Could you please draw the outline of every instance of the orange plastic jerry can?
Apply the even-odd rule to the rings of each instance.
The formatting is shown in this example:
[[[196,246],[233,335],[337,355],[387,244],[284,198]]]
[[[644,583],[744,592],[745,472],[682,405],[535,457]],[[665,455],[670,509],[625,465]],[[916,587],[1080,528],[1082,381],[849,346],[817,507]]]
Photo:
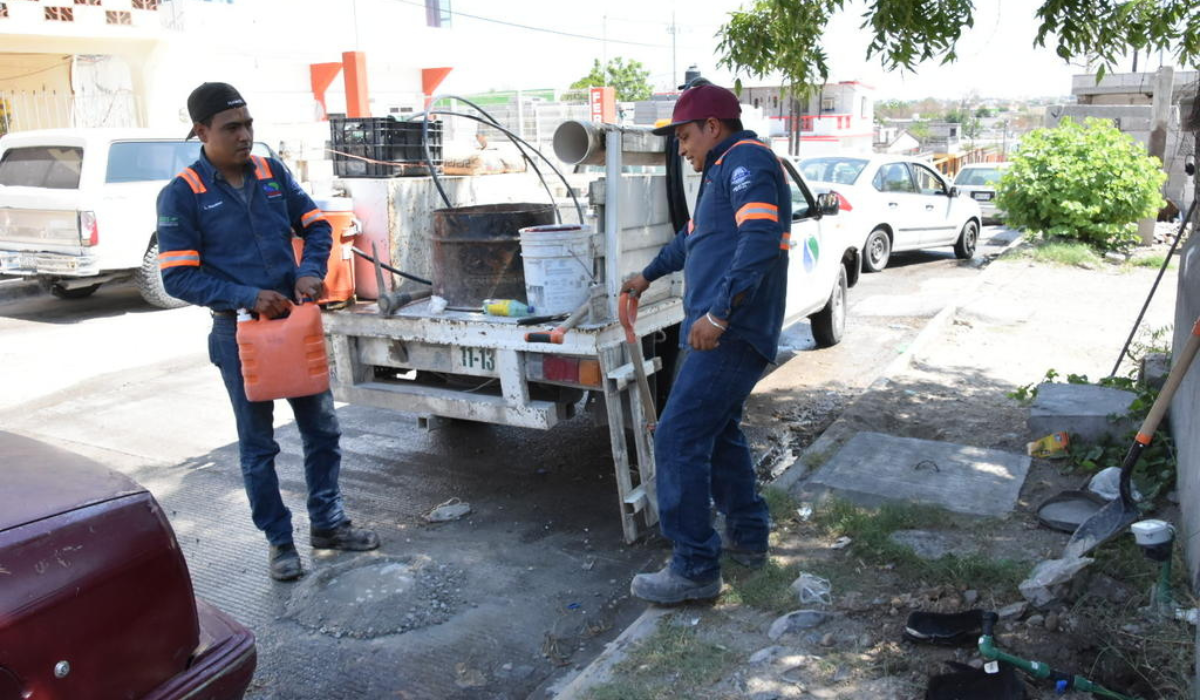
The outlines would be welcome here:
[[[246,398],[251,401],[265,401],[314,395],[329,389],[329,369],[320,311],[316,304],[307,303],[292,308],[290,315],[280,319],[254,319],[247,313],[239,314],[236,336]]]
[[[321,305],[349,301],[354,298],[356,285],[355,274],[355,261],[352,249],[361,230],[360,225],[353,212],[353,201],[348,198],[335,197],[315,201],[322,213],[322,217],[328,221],[332,228],[332,244],[328,260],[324,297],[317,302]],[[292,243],[297,265],[302,259],[304,239],[294,236]]]

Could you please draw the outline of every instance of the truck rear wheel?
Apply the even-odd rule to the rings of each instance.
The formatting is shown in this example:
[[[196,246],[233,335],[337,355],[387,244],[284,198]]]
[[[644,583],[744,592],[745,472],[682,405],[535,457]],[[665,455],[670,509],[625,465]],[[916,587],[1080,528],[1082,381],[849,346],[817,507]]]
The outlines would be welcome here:
[[[60,299],[71,300],[82,299],[91,296],[101,286],[98,284],[82,287],[70,288],[66,288],[54,283],[49,289],[52,295]]]
[[[166,309],[177,308],[187,305],[187,302],[172,297],[167,293],[163,284],[158,262],[159,249],[156,241],[149,248],[144,256],[142,264],[135,274],[135,283],[140,294],[145,301],[155,307]]]

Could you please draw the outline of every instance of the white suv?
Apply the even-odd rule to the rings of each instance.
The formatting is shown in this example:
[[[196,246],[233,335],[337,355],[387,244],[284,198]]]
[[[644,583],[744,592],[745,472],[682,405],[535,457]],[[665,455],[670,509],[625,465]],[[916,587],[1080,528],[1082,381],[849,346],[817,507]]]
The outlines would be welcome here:
[[[101,284],[133,278],[144,300],[165,309],[184,304],[165,293],[157,264],[156,199],[164,185],[198,158],[201,143],[146,130],[124,129],[58,129],[12,133],[0,138],[0,274],[36,278],[60,298],[83,298],[93,293]],[[255,154],[273,155],[263,143],[255,144]]]

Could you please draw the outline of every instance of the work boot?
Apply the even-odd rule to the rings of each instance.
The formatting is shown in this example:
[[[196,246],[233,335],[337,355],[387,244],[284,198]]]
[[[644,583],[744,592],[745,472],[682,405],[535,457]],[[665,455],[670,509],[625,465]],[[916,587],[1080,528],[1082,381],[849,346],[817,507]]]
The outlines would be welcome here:
[[[293,543],[289,543],[282,545],[269,545],[269,572],[272,579],[279,581],[292,581],[302,577],[303,571],[300,556]]]
[[[723,584],[720,576],[711,582],[701,583],[674,573],[669,565],[658,572],[638,574],[631,581],[631,592],[634,596],[650,602],[664,605],[680,603],[685,601],[711,599],[718,596]]]
[[[351,521],[347,519],[331,529],[323,530],[314,528],[310,529],[311,545],[314,549],[331,549],[351,551],[366,551],[378,548],[380,543],[377,535],[373,530],[353,527]]]

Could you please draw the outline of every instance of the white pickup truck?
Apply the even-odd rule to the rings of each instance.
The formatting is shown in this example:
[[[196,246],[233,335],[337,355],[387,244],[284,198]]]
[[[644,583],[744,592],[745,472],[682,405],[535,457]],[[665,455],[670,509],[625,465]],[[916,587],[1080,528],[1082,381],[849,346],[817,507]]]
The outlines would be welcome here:
[[[648,417],[637,395],[636,370],[617,314],[620,281],[641,270],[686,221],[699,178],[624,169],[623,164],[663,164],[667,144],[644,129],[601,128],[568,121],[555,134],[555,150],[567,164],[605,164],[605,176],[592,182],[587,198],[591,211],[594,291],[587,319],[561,335],[556,345],[529,341],[518,319],[436,309],[429,298],[383,314],[377,304],[359,303],[323,316],[332,352],[332,389],[337,400],[416,414],[419,423],[430,428],[453,419],[548,430],[582,408],[609,425],[624,536],[631,542],[656,521],[653,446],[645,431],[625,427],[641,426]],[[810,319],[817,346],[827,347],[840,342],[845,322],[847,289],[858,280],[860,265],[857,237],[839,226],[838,202],[829,195],[817,197],[796,173],[785,324]],[[642,297],[636,325],[652,390],[669,390],[679,326],[683,316],[681,272],[657,280]],[[427,224],[411,217],[397,224],[402,235],[420,235]],[[355,210],[364,221],[387,219],[383,212]],[[397,209],[386,197],[378,207]]]
[[[58,298],[75,299],[89,296],[104,283],[133,279],[145,301],[155,306],[169,308],[184,305],[164,292],[157,265],[156,200],[165,183],[198,158],[200,143],[145,129],[57,129],[11,133],[0,139],[0,275],[36,278]],[[261,142],[253,149],[257,155],[273,155]]]

